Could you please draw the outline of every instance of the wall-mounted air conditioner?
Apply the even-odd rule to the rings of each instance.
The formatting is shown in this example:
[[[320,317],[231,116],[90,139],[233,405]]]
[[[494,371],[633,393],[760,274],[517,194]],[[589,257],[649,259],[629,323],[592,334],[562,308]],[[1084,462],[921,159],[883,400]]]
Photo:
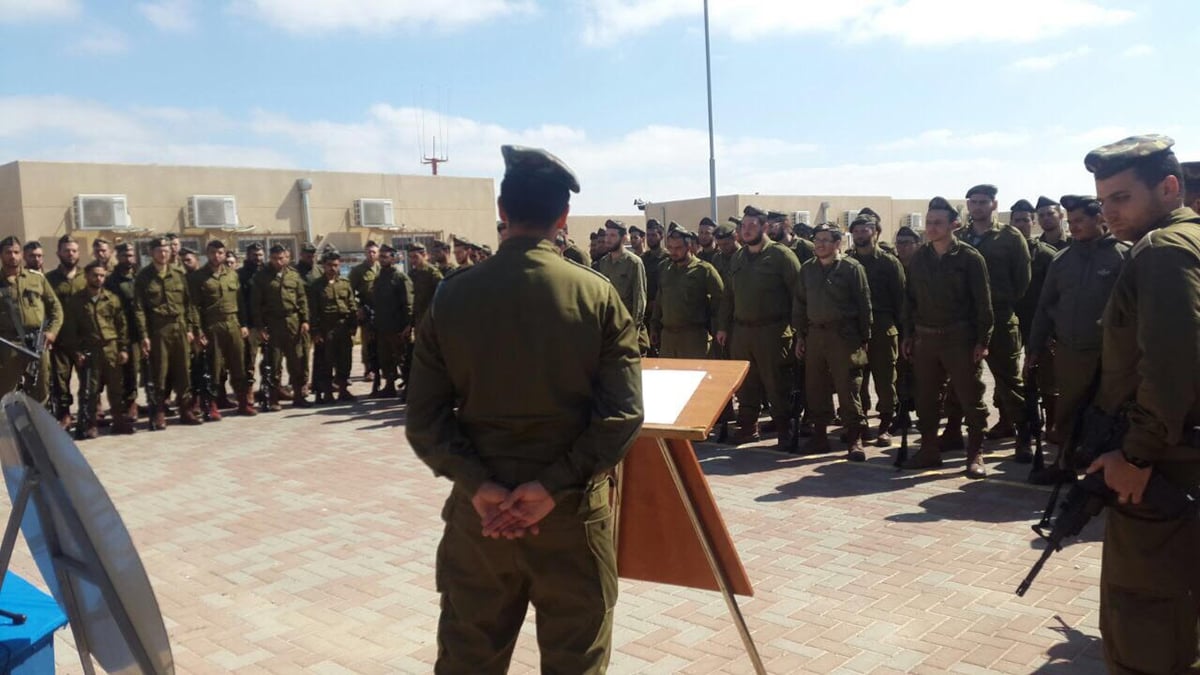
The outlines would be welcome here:
[[[811,215],[810,211],[793,211],[793,225],[799,225],[801,224],[806,225],[811,225]]]
[[[235,197],[227,195],[192,195],[188,201],[188,213],[190,228],[232,228],[238,226],[238,217]]]
[[[387,228],[395,226],[393,204],[391,199],[367,199],[355,199],[355,219],[357,227],[370,228]]]
[[[910,213],[905,218],[904,225],[918,232],[923,231],[923,214],[919,213]]]
[[[125,195],[119,195],[79,194],[74,199],[74,208],[75,228],[81,230],[103,230],[124,229],[130,227],[130,220],[127,207],[127,199]]]

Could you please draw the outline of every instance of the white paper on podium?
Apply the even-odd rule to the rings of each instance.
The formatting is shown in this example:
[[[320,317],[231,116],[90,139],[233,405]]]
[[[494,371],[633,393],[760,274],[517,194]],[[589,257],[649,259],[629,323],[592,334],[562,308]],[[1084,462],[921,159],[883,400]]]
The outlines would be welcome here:
[[[665,425],[674,424],[703,379],[708,375],[705,371],[693,370],[676,370],[656,369],[642,371],[645,423]]]

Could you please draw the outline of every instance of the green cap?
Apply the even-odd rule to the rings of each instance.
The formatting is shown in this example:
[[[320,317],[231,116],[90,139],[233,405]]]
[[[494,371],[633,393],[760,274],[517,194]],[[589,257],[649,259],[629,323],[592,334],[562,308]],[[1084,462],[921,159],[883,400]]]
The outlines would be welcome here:
[[[1044,196],[1040,196],[1037,201],[1036,206],[1039,210],[1043,208],[1056,206],[1060,206],[1060,203],[1048,197]]]
[[[1015,203],[1009,208],[1010,212],[1025,212],[1032,213],[1036,211],[1033,205],[1027,199],[1021,199]],[[1041,206],[1041,200],[1039,200],[1039,209]],[[1046,199],[1044,196],[1042,199]]]
[[[714,238],[719,239],[726,239],[734,237],[734,227],[728,224],[723,224],[716,227],[713,234]]]
[[[1163,153],[1171,152],[1174,140],[1164,135],[1154,134],[1132,136],[1095,149],[1086,155],[1084,160],[1085,168],[1098,179],[1105,179],[1132,167],[1139,162]]]
[[[501,150],[505,165],[505,177],[521,177],[536,178],[562,187],[576,193],[580,193],[580,186],[575,175],[567,165],[554,155],[543,149],[511,145],[503,145]]]
[[[973,194],[983,194],[994,200],[998,193],[998,189],[996,186],[989,184],[981,184],[972,187],[967,192],[965,197],[969,199]]]
[[[768,213],[752,205],[747,205],[743,211],[743,218],[747,216],[752,216],[766,219]]]
[[[788,215],[786,213],[770,210],[766,213],[767,222],[771,223],[780,222],[784,222],[788,219]]]
[[[940,196],[938,196],[931,199],[926,210],[946,210],[950,215],[950,221],[953,222],[959,219],[959,215],[957,209],[947,200]]]

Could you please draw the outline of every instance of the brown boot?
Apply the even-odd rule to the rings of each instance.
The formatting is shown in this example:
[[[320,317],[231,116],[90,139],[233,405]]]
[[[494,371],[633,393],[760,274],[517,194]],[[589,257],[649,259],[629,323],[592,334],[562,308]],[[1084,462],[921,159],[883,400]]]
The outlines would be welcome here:
[[[967,457],[966,476],[971,479],[982,479],[986,477],[987,473],[982,457],[982,446],[984,438],[983,432],[979,431],[970,431],[968,440]]]
[[[947,423],[939,440],[938,445],[942,452],[946,452],[964,449],[965,447],[961,426],[961,417],[955,417],[953,418],[947,418]]]
[[[796,444],[796,437],[792,428],[790,419],[780,418],[776,418],[774,421],[777,432],[777,450],[784,452],[791,452],[794,448]]]
[[[166,404],[162,404],[155,407],[154,412],[151,414],[149,422],[149,429],[152,431],[166,429]]]
[[[206,413],[204,417],[206,421],[221,421],[222,417],[218,405],[216,401],[211,401],[207,407]]]
[[[827,426],[819,424],[813,424],[813,434],[806,443],[801,454],[820,454],[827,453],[831,451],[827,430]]]
[[[132,420],[128,415],[114,413],[111,428],[111,432],[115,435],[126,435],[135,433],[136,429]]]
[[[1014,458],[1015,462],[1021,464],[1031,464],[1033,461],[1033,454],[1031,446],[1031,435],[1028,423],[1019,430],[1015,445]]]
[[[194,426],[203,424],[203,421],[200,417],[197,411],[197,407],[192,405],[192,401],[183,401],[180,407],[180,422],[185,425]]]
[[[939,446],[939,440],[935,433],[922,434],[920,447],[916,454],[902,464],[902,469],[914,470],[934,468],[942,466],[941,450]]]
[[[874,443],[876,447],[890,447],[892,441],[891,428],[894,421],[894,415],[888,414],[880,417],[878,430],[875,435]]]
[[[865,429],[865,425],[857,425],[849,428],[849,437],[847,451],[847,459],[852,462],[864,462],[866,459],[866,454],[861,442]]]
[[[252,396],[250,388],[245,390],[237,392],[237,408],[236,412],[240,415],[245,416],[256,416],[257,412],[251,400]]]
[[[737,430],[732,440],[733,444],[738,445],[760,441],[760,437],[757,418],[757,411],[752,409],[739,407],[737,415]]]
[[[217,407],[222,410],[228,410],[236,407],[229,397],[223,386],[221,386],[217,397],[215,403]]]
[[[293,407],[302,408],[309,408],[313,406],[313,403],[307,399],[307,388],[302,386],[302,387],[295,388],[295,395],[292,401]]]

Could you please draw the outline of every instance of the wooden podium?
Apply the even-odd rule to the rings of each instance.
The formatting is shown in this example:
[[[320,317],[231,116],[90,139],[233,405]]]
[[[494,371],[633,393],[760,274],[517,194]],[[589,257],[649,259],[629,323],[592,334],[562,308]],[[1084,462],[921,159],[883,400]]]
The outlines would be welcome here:
[[[753,589],[690,442],[706,440],[717,419],[748,371],[748,362],[719,360],[642,359],[643,379],[647,411],[643,429],[618,470],[616,539],[619,577],[719,591],[723,596],[757,674],[766,672],[734,595],[753,596]]]

